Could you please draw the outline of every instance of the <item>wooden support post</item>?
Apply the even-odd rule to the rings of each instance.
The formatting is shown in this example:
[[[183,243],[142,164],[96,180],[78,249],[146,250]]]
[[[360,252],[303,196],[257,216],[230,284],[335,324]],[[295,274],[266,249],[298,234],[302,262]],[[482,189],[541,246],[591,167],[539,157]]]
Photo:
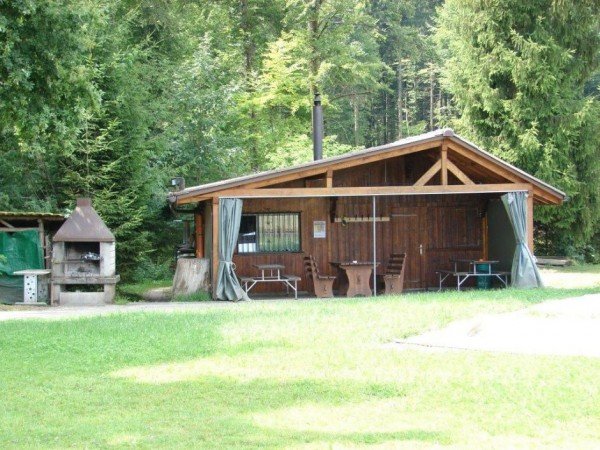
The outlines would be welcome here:
[[[38,219],[38,231],[40,243],[42,249],[42,253],[44,261],[44,266],[47,270],[50,267],[49,254],[46,244],[44,224],[42,219]]]
[[[482,257],[485,261],[489,259],[489,235],[488,220],[487,213],[482,219],[482,231],[483,243],[482,241],[483,247]]]
[[[212,271],[211,275],[212,285],[211,287],[213,299],[216,299],[216,294],[217,274],[219,262],[218,250],[219,232],[219,197],[214,197],[212,201],[212,246],[211,263]]]
[[[533,255],[534,251],[534,223],[533,219],[534,211],[534,201],[533,190],[530,188],[527,195],[527,243],[530,250]]]
[[[328,169],[326,175],[326,187],[328,188],[332,188],[333,186],[333,171],[332,169]]]
[[[202,201],[198,206],[194,212],[194,226],[195,258],[204,258],[204,217],[203,213],[204,209],[204,204]]]
[[[447,149],[447,145],[445,142],[442,144],[441,151],[441,185],[448,185],[448,180]]]

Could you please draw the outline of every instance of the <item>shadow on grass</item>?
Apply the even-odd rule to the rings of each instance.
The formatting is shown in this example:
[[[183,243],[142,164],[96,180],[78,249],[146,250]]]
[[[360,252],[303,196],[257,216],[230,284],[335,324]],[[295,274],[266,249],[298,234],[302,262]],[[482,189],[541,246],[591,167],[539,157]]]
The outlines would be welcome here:
[[[264,379],[244,384],[219,377],[204,377],[196,381],[167,385],[143,385],[126,381],[101,379],[96,389],[103,392],[102,399],[91,398],[83,385],[67,383],[62,389],[73,390],[62,402],[63,414],[52,414],[41,427],[37,424],[27,431],[28,444],[37,445],[49,438],[58,446],[112,445],[128,435],[135,436],[135,444],[144,447],[176,445],[185,448],[266,448],[279,448],[309,444],[328,446],[333,444],[352,445],[415,441],[446,445],[453,442],[448,431],[407,426],[392,415],[379,432],[377,424],[355,430],[351,422],[345,423],[343,416],[331,417],[334,429],[311,429],[311,425],[302,420],[295,422],[293,418],[281,427],[257,423],[256,416],[267,416],[285,408],[313,404],[323,411],[380,399],[399,399],[398,387],[389,386],[373,389],[372,384],[330,382],[307,380],[287,383]],[[42,403],[48,399],[38,398]]]

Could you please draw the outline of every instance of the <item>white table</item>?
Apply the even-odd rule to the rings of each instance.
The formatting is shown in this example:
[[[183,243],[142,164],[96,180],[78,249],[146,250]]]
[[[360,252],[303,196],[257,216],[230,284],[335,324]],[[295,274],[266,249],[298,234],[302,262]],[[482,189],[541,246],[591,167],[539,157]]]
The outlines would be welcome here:
[[[24,287],[23,302],[19,302],[16,304],[35,305],[47,305],[46,301],[48,300],[48,278],[51,272],[50,270],[42,269],[29,269],[27,270],[14,271],[13,275],[22,275],[24,278]]]
[[[294,292],[295,297],[297,300],[297,283],[300,279],[300,277],[292,275],[284,275],[280,272],[285,269],[285,266],[280,264],[255,264],[254,267],[261,271],[261,275],[257,277],[241,277],[241,281],[247,294],[257,283],[261,283],[278,282],[284,284],[286,287],[286,292],[289,293],[290,287]]]

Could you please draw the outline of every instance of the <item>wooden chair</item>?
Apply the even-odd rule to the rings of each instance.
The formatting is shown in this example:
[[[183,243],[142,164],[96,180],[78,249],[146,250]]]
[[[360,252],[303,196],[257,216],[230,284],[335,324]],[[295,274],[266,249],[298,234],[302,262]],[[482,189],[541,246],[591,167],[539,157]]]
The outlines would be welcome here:
[[[312,281],[313,291],[316,296],[322,298],[330,298],[334,297],[333,292],[333,284],[335,280],[336,276],[322,275],[320,274],[315,260],[312,255],[309,255],[304,258],[304,266],[307,276],[307,280]]]
[[[401,294],[403,290],[405,268],[406,252],[401,254],[393,254],[391,255],[387,265],[386,272],[383,277],[385,284],[385,294]]]

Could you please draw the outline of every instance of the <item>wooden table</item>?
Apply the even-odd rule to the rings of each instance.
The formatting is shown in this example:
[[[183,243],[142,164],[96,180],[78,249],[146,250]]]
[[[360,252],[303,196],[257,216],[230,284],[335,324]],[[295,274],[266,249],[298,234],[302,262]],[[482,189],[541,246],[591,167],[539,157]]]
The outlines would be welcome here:
[[[330,264],[339,270],[344,272],[347,279],[347,284],[346,297],[353,297],[357,295],[372,296],[372,291],[369,284],[374,264],[373,262],[351,261],[343,261],[341,262],[331,262]],[[378,261],[375,266],[379,265]]]
[[[464,282],[471,277],[485,277],[496,278],[499,280],[507,287],[509,272],[494,272],[492,269],[492,265],[500,262],[496,260],[455,259],[451,259],[450,261],[454,266],[454,270],[438,270],[437,273],[439,277],[439,290],[441,291],[443,281],[447,279],[450,275],[456,277],[457,285],[457,290],[460,290]],[[487,270],[478,270],[478,266],[487,265]]]
[[[297,300],[297,282],[301,280],[299,276],[281,274],[284,269],[285,271],[285,266],[280,264],[256,264],[252,266],[261,271],[261,275],[256,277],[241,277],[241,281],[247,294],[257,283],[265,283],[278,282],[284,284],[286,287],[286,294],[289,294],[290,287],[294,292],[295,297]]]

